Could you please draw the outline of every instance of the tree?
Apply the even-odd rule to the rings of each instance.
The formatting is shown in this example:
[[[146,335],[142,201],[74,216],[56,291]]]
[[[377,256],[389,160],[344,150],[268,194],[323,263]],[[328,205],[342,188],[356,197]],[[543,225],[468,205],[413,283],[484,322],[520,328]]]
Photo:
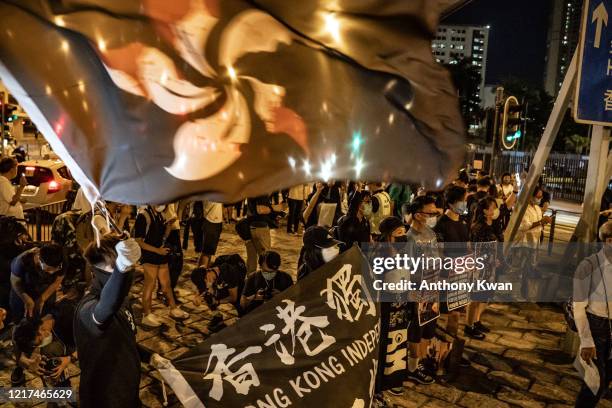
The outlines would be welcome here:
[[[525,81],[515,78],[508,78],[503,84],[505,95],[514,95],[525,108],[524,114],[527,119],[524,139],[519,144],[521,150],[536,150],[550,115],[555,100],[541,87],[536,87]],[[577,135],[583,137],[588,137],[588,126],[576,123],[571,115],[571,111],[569,108],[566,113],[553,146],[553,151],[568,151],[575,152],[575,143],[578,139],[571,139],[572,136]]]
[[[565,147],[565,151],[570,152],[574,152],[581,155],[587,152],[590,145],[590,140],[588,136],[583,136],[579,134],[574,134],[564,138]]]

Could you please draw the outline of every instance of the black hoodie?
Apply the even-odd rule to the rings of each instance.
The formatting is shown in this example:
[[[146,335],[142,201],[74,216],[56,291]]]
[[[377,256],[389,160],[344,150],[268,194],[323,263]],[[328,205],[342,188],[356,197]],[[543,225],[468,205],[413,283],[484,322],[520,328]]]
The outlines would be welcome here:
[[[96,407],[130,408],[142,406],[139,399],[140,367],[140,359],[136,343],[136,326],[127,297],[132,281],[132,272],[122,273],[115,268],[112,274],[94,268],[94,279],[91,290],[86,294],[78,305],[74,320],[75,339],[81,368],[79,395],[79,402],[81,408]]]

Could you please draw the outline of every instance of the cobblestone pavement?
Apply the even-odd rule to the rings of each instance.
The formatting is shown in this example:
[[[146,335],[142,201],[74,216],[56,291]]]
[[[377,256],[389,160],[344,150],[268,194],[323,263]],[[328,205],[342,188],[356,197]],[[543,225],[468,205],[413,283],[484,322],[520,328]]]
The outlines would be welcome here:
[[[492,329],[484,341],[466,340],[465,354],[472,360],[472,366],[464,370],[458,378],[447,384],[417,385],[406,381],[404,395],[399,397],[385,395],[391,406],[404,407],[446,407],[453,406],[485,408],[490,407],[563,407],[572,405],[581,383],[571,365],[571,359],[560,351],[566,327],[560,312],[530,304],[493,304],[483,316],[483,322]],[[210,318],[210,312],[206,306],[197,307],[191,302],[193,286],[188,280],[188,272],[194,265],[195,259],[192,246],[186,253],[185,273],[179,284],[184,296],[179,297],[183,308],[191,313],[191,317],[180,324],[167,317],[167,310],[158,302],[154,303],[157,315],[163,316],[164,326],[160,329],[150,330],[140,327],[137,336],[140,344],[171,360],[206,338],[206,325]],[[272,231],[272,245],[281,255],[283,260],[281,268],[295,276],[298,253],[301,243],[301,236],[288,235],[282,230]],[[161,407],[163,399],[159,373],[143,362],[140,395],[144,404],[149,407]],[[225,225],[221,239],[218,255],[237,252],[245,257],[244,244],[233,231],[233,226]],[[0,352],[0,386],[9,386],[11,368],[15,364],[5,346]],[[131,295],[138,321],[140,317],[139,295],[142,287],[140,281],[134,285]],[[231,307],[221,308],[228,324],[235,322],[236,316]],[[71,365],[69,371],[73,387],[77,388],[79,371],[77,366]],[[27,374],[27,386],[36,387],[42,386],[40,379]],[[167,386],[169,407],[181,406]],[[612,407],[612,401],[604,400],[599,406]]]

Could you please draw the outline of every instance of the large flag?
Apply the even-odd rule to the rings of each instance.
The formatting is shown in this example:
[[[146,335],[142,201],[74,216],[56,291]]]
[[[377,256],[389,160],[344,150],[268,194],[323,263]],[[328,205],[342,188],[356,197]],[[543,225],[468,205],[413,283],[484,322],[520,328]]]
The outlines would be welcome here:
[[[358,247],[352,249],[315,271],[295,285],[236,322],[171,362],[154,356],[154,364],[186,408],[205,407],[347,407],[362,408],[369,407],[373,396],[377,371],[380,327],[379,318],[379,303],[375,302],[362,277],[363,271],[370,271]]]
[[[433,60],[431,45],[440,12],[451,0],[355,0],[351,1],[217,0],[6,0],[0,3],[0,77],[74,174],[90,199],[98,198],[137,204],[164,202],[201,193],[217,200],[230,201],[271,191],[315,179],[384,179],[416,182],[439,188],[461,164],[464,154],[464,128],[449,74]]]

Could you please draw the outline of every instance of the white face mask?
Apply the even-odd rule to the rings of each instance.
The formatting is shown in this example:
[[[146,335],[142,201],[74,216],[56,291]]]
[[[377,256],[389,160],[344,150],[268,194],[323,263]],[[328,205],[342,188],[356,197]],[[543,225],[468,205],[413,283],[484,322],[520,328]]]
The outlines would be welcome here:
[[[322,248],[321,251],[323,260],[327,263],[334,259],[340,252],[340,248],[336,245],[328,248]]]
[[[50,336],[45,337],[42,341],[40,345],[40,347],[44,347],[48,345],[52,342],[53,338],[52,334],[48,335]]]
[[[426,225],[430,228],[434,228],[436,226],[437,222],[437,217],[428,217],[426,221]]]
[[[495,219],[499,218],[500,212],[499,208],[495,208],[494,211],[492,218]]]

